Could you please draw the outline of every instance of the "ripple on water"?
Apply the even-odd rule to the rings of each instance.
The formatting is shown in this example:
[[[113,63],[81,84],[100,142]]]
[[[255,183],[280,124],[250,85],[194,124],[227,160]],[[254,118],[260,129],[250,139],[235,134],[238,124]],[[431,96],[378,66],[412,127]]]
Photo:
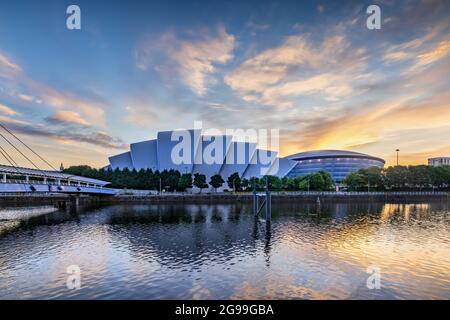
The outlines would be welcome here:
[[[270,229],[262,221],[254,221],[247,205],[151,205],[102,207],[77,214],[51,213],[44,218],[38,217],[30,218],[16,231],[0,238],[0,298],[155,299],[226,299],[230,298],[335,299],[449,298],[450,270],[449,204],[437,202],[420,205],[390,204],[324,204],[321,216],[311,215],[311,206],[307,204],[274,205],[274,215]],[[67,268],[70,264],[80,266],[83,288],[73,291],[66,288]],[[378,266],[381,272],[382,287],[379,291],[368,290],[366,284],[368,266]]]

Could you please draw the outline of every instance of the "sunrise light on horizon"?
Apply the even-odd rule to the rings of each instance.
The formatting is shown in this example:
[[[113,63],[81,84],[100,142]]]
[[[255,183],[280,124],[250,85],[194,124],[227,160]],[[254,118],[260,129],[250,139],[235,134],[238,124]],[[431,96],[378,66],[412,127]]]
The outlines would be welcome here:
[[[382,28],[370,31],[366,26],[366,8],[373,2],[331,1],[278,2],[258,1],[242,3],[238,1],[222,2],[216,1],[149,3],[130,1],[125,10],[121,1],[96,2],[77,1],[82,17],[81,30],[67,30],[66,23],[68,1],[4,2],[0,4],[0,120],[56,166],[63,162],[65,166],[86,164],[99,168],[108,164],[108,156],[126,151],[131,143],[155,138],[158,131],[193,127],[194,121],[202,121],[205,128],[280,128],[280,156],[317,149],[340,149],[366,153],[385,159],[388,166],[396,163],[396,149],[400,149],[400,165],[426,164],[429,157],[450,156],[450,7],[447,1],[424,1],[372,1],[382,8]]]

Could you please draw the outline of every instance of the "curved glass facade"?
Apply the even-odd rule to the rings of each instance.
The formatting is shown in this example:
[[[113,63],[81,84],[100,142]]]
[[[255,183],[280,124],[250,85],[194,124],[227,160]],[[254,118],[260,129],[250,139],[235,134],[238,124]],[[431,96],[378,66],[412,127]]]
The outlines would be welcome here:
[[[332,176],[335,182],[342,182],[349,173],[362,169],[375,166],[380,167],[384,167],[384,160],[367,155],[345,151],[340,152],[338,151],[331,152],[324,151],[305,153],[290,156],[287,158],[297,161],[296,166],[289,172],[288,177],[293,177],[304,176],[321,170],[329,172]]]

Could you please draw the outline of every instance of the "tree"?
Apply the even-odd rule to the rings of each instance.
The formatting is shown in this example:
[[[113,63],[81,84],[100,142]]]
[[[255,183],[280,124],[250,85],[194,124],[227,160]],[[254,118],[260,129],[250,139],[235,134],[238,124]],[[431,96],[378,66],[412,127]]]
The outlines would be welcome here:
[[[309,179],[310,187],[311,190],[319,191],[323,190],[325,185],[325,181],[321,173],[317,172],[309,175]]]
[[[386,181],[386,187],[390,189],[392,189],[401,190],[406,188],[408,179],[408,168],[404,166],[396,166],[392,167],[388,167],[385,171]]]
[[[352,172],[344,179],[343,183],[352,191],[359,191],[382,190],[384,189],[385,181],[382,169],[378,167],[371,167],[366,169],[361,169],[356,172]]]
[[[307,177],[307,178],[299,180],[296,188],[303,191],[308,191],[310,190],[309,181],[309,177]]]
[[[321,190],[329,190],[334,188],[335,184],[333,179],[330,173],[322,170],[318,172],[322,177],[323,181],[323,185]]]
[[[430,171],[428,166],[423,165],[420,165],[416,166],[409,166],[408,169],[408,184],[413,188],[419,188],[419,190],[422,190],[425,186],[425,188],[430,186],[431,182],[431,176]]]
[[[300,180],[297,180],[297,178],[288,177],[284,177],[281,179],[282,185],[282,189],[284,190],[293,191],[298,189],[298,185]]]
[[[253,192],[253,188],[255,188],[257,190],[261,190],[263,189],[263,185],[261,181],[263,179],[260,179],[256,177],[251,177],[249,180],[249,186]]]
[[[265,176],[264,179],[264,184],[267,177],[268,181],[268,185],[270,191],[271,190],[277,191],[281,190],[283,186],[280,178],[276,176]]]
[[[188,174],[185,174],[181,175],[178,181],[178,190],[183,191],[184,191],[188,188],[192,188],[192,182],[193,184],[192,177],[192,176],[189,172]]]
[[[210,184],[215,190],[215,192],[217,192],[217,188],[223,187],[222,186],[224,182],[225,182],[221,176],[222,175],[216,174],[210,178],[209,186]]]
[[[350,172],[343,181],[343,183],[347,186],[350,191],[357,191],[361,190],[364,186],[366,179],[365,181],[364,177],[361,173],[357,172]]]
[[[431,183],[433,187],[440,189],[448,188],[450,185],[450,166],[444,166],[440,167],[429,167]]]
[[[200,194],[203,188],[207,188],[208,186],[206,182],[206,176],[203,174],[196,173],[195,175],[194,173],[194,183],[193,181],[194,186],[200,189]]]
[[[236,172],[234,173],[228,177],[227,181],[228,187],[234,190],[234,191],[238,191],[241,190],[241,178],[240,178],[238,173]]]
[[[250,187],[251,187],[250,180],[248,179],[242,179],[241,182],[241,189],[245,191],[246,190]]]

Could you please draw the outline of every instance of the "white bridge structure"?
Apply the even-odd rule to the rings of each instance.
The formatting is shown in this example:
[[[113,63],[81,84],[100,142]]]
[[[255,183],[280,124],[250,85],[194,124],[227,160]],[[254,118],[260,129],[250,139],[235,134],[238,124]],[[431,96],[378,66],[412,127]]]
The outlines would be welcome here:
[[[89,178],[67,174],[58,171],[42,170],[19,167],[0,165],[0,193],[11,193],[36,192],[55,193],[88,194],[99,194],[114,195],[117,190],[103,187],[110,182]]]
[[[0,165],[0,193],[44,192],[49,193],[73,193],[114,195],[117,190],[103,187],[110,182],[100,180],[82,177],[68,174],[57,171],[43,170]]]
[[[103,188],[110,183],[105,181],[68,174],[61,172],[56,169],[46,160],[3,124],[0,122],[0,161],[6,160],[9,165],[0,164],[0,193],[54,193],[108,195],[112,195],[116,193],[116,189]],[[35,168],[27,168],[20,166],[17,161],[17,157],[23,158]],[[47,166],[53,170],[43,170],[38,164],[38,160]]]

